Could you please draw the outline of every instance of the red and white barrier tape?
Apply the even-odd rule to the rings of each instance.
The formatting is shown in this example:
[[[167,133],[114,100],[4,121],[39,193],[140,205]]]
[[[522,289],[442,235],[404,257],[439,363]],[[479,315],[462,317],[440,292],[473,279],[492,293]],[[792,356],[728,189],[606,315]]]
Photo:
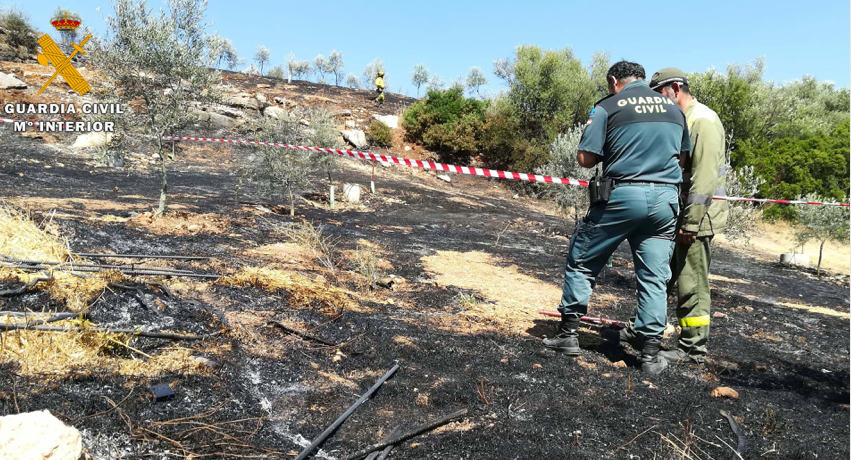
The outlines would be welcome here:
[[[270,146],[329,153],[361,159],[368,159],[425,169],[429,169],[460,174],[543,183],[552,183],[588,187],[588,181],[576,179],[495,170],[453,165],[381,155],[366,152],[315,147],[299,146],[287,144],[227,139],[169,136],[163,136],[163,140],[212,142]],[[713,196],[713,200],[737,201],[767,203],[817,205],[849,207],[851,204],[831,202],[814,202],[790,200],[759,199],[753,198],[719,196]],[[0,122],[10,123],[22,120],[5,119],[0,118]]]
[[[495,170],[453,165],[417,160],[408,159],[357,151],[302,146],[274,143],[225,139],[186,137],[163,136],[163,140],[183,140],[228,143],[271,146],[329,153],[361,159],[368,159],[426,169],[438,170],[446,172],[488,177],[494,177],[524,181],[546,183],[558,183],[566,185],[588,186],[588,181],[573,179]]]

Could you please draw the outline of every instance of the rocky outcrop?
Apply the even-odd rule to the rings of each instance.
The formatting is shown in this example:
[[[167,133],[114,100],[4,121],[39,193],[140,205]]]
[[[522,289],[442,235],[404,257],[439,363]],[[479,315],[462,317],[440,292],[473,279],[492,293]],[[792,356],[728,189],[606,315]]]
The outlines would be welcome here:
[[[268,118],[277,119],[281,119],[285,118],[287,114],[286,110],[276,106],[268,106],[263,111],[263,115]]]
[[[389,128],[394,129],[398,128],[398,116],[392,115],[387,115],[383,116],[379,115],[374,115],[375,119],[382,122],[388,126]]]
[[[11,89],[27,89],[27,84],[11,75],[10,74],[0,73],[0,89],[4,90]]]
[[[36,412],[30,412],[0,417],[0,458],[12,460],[21,459],[79,460],[82,453],[82,438],[80,433],[76,428],[65,425],[47,410]]]
[[[236,119],[216,113],[197,110],[193,111],[198,117],[199,123],[205,126],[216,129],[228,129],[234,127],[236,123]]]
[[[360,130],[352,129],[354,130],[345,130],[341,132],[344,140],[353,146],[358,149],[364,149],[368,147],[366,136],[364,132]]]

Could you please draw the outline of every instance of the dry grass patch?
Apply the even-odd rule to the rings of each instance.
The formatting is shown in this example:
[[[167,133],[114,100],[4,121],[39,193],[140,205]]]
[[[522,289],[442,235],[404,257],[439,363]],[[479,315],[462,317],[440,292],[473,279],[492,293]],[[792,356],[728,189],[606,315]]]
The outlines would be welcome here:
[[[52,221],[48,219],[36,224],[29,213],[19,211],[3,203],[0,207],[0,255],[21,259],[55,262],[65,262],[71,257],[67,242],[57,234],[58,232],[51,228]]]
[[[174,346],[160,350],[154,355],[140,357],[142,353],[134,350],[133,338],[125,334],[115,334],[85,330],[85,326],[82,331],[70,332],[50,332],[31,330],[10,331],[0,335],[0,363],[12,362],[20,365],[19,373],[32,376],[41,375],[49,375],[53,378],[71,375],[87,374],[96,370],[104,370],[122,375],[153,376],[180,372],[191,373],[206,373],[205,367],[192,359],[192,350],[184,347]],[[80,320],[59,323],[69,325],[84,325]]]
[[[553,284],[544,282],[520,272],[517,266],[500,267],[498,259],[486,253],[475,251],[464,253],[452,251],[440,251],[434,256],[423,257],[421,261],[425,269],[433,274],[439,284],[477,291],[491,302],[469,302],[465,311],[458,314],[474,319],[487,321],[499,326],[511,329],[518,328],[519,324],[539,317],[538,310],[544,308],[550,308],[557,303],[561,296],[561,289]]]
[[[300,274],[291,271],[279,269],[274,265],[268,265],[264,267],[246,267],[232,275],[220,278],[216,283],[220,285],[235,287],[242,287],[253,286],[272,292],[282,290],[289,292],[289,304],[296,308],[302,308],[318,305],[326,315],[337,316],[345,310],[356,311],[364,311],[357,302],[353,301],[346,291],[330,285],[323,277],[312,280]]]

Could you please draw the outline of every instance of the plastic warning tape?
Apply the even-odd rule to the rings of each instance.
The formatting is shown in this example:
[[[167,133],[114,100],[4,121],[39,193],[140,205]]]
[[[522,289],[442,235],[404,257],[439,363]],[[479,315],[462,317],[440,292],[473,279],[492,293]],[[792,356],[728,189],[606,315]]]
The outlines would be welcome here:
[[[588,186],[588,181],[575,179],[554,177],[548,176],[495,170],[453,165],[409,159],[358,151],[300,146],[266,142],[208,138],[162,136],[164,140],[183,140],[226,143],[270,146],[329,153],[361,159],[368,159],[426,169],[436,170],[460,174],[507,179],[532,182],[553,183],[568,185]]]
[[[328,153],[360,159],[372,160],[446,172],[486,177],[541,183],[552,183],[587,187],[589,183],[585,180],[554,177],[549,176],[453,165],[419,160],[409,159],[358,151],[292,145],[277,143],[228,139],[173,136],[163,136],[162,140],[185,141],[195,141],[269,146]],[[719,196],[712,196],[714,200],[766,203],[836,206],[849,207],[851,204],[832,202],[816,202],[792,200],[759,199],[753,198]],[[0,118],[0,122],[11,123],[22,120],[6,119]],[[140,135],[144,137],[155,137],[148,135]]]

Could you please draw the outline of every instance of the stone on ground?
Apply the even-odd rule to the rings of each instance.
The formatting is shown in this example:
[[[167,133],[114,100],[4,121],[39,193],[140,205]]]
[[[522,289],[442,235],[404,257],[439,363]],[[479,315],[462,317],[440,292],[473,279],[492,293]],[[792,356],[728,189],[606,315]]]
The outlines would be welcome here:
[[[27,84],[11,75],[11,74],[0,73],[0,89],[27,89]]]
[[[358,149],[364,149],[368,147],[366,136],[364,132],[360,130],[353,129],[351,130],[345,130],[341,132],[344,140],[353,146]]]
[[[62,460],[78,460],[82,453],[82,437],[77,429],[66,425],[55,417],[48,410],[38,411],[0,417],[0,458],[6,460],[41,459]]]
[[[359,202],[360,198],[360,186],[356,184],[344,184],[343,191],[344,195],[349,202],[355,203]]]
[[[392,115],[387,115],[383,116],[379,115],[374,115],[374,118],[382,122],[390,128],[394,129],[398,128],[398,116]]]

